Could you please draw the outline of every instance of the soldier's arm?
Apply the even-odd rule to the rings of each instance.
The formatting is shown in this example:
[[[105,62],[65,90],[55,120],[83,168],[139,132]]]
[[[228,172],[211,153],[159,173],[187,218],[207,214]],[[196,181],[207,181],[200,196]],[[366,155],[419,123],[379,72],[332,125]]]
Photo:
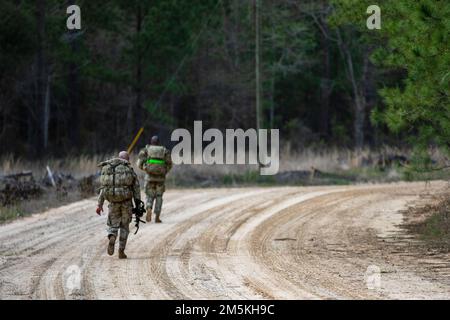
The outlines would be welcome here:
[[[104,191],[105,190],[101,189],[98,197],[98,207],[103,207],[103,206],[105,199],[104,195]]]
[[[145,149],[144,149],[140,151],[138,156],[137,165],[139,169],[144,170],[144,167],[143,167],[148,158],[147,153]]]
[[[165,164],[166,162],[167,172],[169,172],[172,168],[173,164],[171,156],[171,152],[168,150],[166,150],[165,157]]]
[[[133,195],[134,199],[136,199],[141,200],[140,187],[139,180],[136,174],[134,172],[134,180],[133,191]]]

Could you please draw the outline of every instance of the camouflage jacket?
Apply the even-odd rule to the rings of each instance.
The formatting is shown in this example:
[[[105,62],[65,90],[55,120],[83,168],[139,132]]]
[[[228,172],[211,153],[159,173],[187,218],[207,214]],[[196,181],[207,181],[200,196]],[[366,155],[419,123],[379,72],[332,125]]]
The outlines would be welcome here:
[[[100,178],[102,181],[102,175],[104,172],[103,167],[107,165],[121,165],[125,167],[127,172],[130,179],[126,185],[116,185],[118,192],[122,189],[127,189],[130,196],[130,201],[132,198],[141,200],[140,191],[140,186],[138,178],[131,165],[128,161],[119,158],[115,158],[101,163],[99,165],[102,169],[102,173]],[[98,198],[98,206],[103,206],[105,200],[107,200],[107,191],[108,187],[112,187],[112,183],[111,185],[105,185],[107,186],[102,185]],[[121,174],[118,172],[116,178]]]
[[[170,171],[173,165],[171,157],[171,154],[169,150],[162,146],[158,146],[146,145],[139,153],[137,162],[137,166],[142,170],[146,172],[146,181],[155,182],[164,182],[166,174]],[[159,174],[157,175],[153,174],[149,174],[146,168],[150,159],[151,161],[152,155],[154,158],[155,150],[157,149],[162,152],[156,152],[158,159],[163,161],[163,165],[165,166],[165,174]]]

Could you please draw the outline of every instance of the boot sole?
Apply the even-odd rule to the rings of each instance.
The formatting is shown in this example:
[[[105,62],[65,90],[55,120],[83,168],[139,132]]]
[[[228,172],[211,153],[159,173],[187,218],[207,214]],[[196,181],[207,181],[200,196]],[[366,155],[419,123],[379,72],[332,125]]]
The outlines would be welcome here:
[[[151,222],[152,213],[151,209],[147,209],[146,222]]]
[[[111,236],[109,240],[109,244],[108,247],[107,252],[111,257],[114,253],[114,249],[116,237],[115,236]]]

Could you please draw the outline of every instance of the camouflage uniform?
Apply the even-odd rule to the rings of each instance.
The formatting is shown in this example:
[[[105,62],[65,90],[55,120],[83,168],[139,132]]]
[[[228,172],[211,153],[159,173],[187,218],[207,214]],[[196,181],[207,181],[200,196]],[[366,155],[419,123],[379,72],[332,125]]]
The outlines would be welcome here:
[[[166,174],[172,169],[172,162],[170,152],[169,150],[162,146],[148,145],[140,151],[138,158],[137,165],[141,170],[146,171],[145,185],[146,203],[147,210],[149,209],[153,209],[153,203],[155,203],[154,213],[159,217],[161,210],[163,201],[162,197],[165,190],[165,180]],[[164,174],[150,174],[148,171],[148,167],[152,165],[148,163],[152,158],[155,160],[160,160],[165,172]],[[156,153],[157,158],[154,157]]]
[[[108,163],[117,164],[120,162],[128,167],[128,172],[131,176],[131,180],[124,186],[119,186],[115,189],[118,195],[117,199],[121,201],[108,200],[107,191],[107,188],[102,187],[98,199],[98,206],[102,207],[105,200],[109,201],[108,210],[108,217],[107,221],[108,231],[108,239],[112,234],[117,238],[120,229],[119,242],[119,249],[124,250],[126,245],[129,232],[129,225],[132,220],[132,199],[140,199],[140,185],[137,176],[128,161],[116,158],[105,162],[100,165]]]

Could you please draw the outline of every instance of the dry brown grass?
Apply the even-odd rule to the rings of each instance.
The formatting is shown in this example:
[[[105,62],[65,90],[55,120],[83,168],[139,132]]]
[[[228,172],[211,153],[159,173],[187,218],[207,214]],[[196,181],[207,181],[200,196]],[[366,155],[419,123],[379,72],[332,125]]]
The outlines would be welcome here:
[[[359,168],[363,166],[373,166],[380,157],[388,155],[402,155],[409,158],[411,155],[411,150],[389,147],[384,147],[378,150],[374,150],[367,148],[364,149],[359,152],[351,149],[337,148],[331,148],[319,150],[310,149],[306,149],[299,151],[292,151],[287,147],[283,149],[280,161],[280,171],[286,171],[309,170],[313,167],[319,170],[327,172],[345,171],[347,170]]]
[[[363,166],[368,167],[373,166],[380,157],[384,155],[402,155],[409,158],[411,155],[411,150],[389,147],[384,147],[377,150],[372,150],[367,148],[358,153],[352,149],[332,148],[318,150],[309,148],[298,151],[293,151],[288,146],[280,149],[280,172],[287,171],[297,171],[302,170],[309,171],[312,167],[325,172],[340,172],[359,168]],[[98,168],[97,164],[102,161],[111,157],[116,153],[112,153],[107,155],[82,155],[75,157],[69,157],[62,159],[51,159],[35,161],[26,160],[9,155],[0,158],[0,175],[32,170],[35,177],[42,177],[45,173],[47,164],[53,171],[60,172],[69,173],[77,178],[97,173]],[[171,175],[182,175],[186,174],[208,176],[212,177],[233,174],[238,174],[259,169],[255,165],[179,165],[174,167]],[[436,150],[431,150],[432,157],[441,163],[443,156]],[[131,155],[131,160],[133,164],[137,161],[137,153]]]
[[[32,171],[35,177],[41,177],[45,175],[47,165],[55,172],[71,173],[76,178],[93,174],[97,171],[97,165],[104,157],[95,155],[91,156],[84,155],[76,157],[70,157],[63,159],[52,159],[33,161],[25,160],[21,158],[17,158],[11,155],[7,155],[0,159],[0,175],[4,175],[26,171]]]

